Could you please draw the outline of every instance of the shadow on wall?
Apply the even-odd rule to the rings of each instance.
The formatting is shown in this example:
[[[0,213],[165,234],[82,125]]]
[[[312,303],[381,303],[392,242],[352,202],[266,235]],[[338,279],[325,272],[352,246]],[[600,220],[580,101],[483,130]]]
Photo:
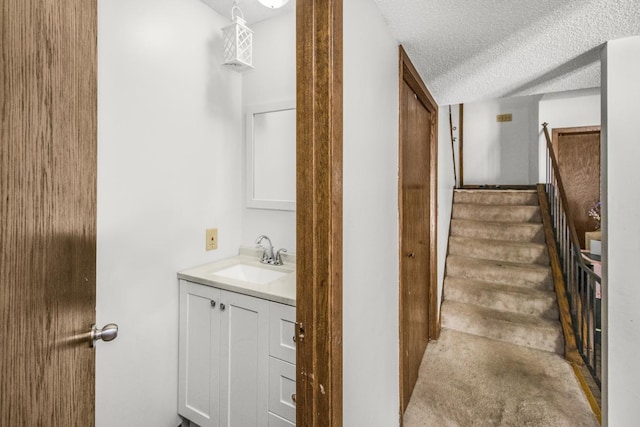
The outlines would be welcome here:
[[[559,79],[564,76],[568,76],[582,69],[595,64],[600,68],[600,63],[602,44],[580,55],[565,63],[553,68],[540,76],[511,90],[505,94],[505,97],[517,96],[518,94],[532,91],[537,87]]]
[[[538,105],[541,95],[530,96],[496,99],[473,103],[465,104],[464,111],[464,185],[529,185],[537,183],[538,157]],[[511,121],[498,121],[497,115],[511,114]]]

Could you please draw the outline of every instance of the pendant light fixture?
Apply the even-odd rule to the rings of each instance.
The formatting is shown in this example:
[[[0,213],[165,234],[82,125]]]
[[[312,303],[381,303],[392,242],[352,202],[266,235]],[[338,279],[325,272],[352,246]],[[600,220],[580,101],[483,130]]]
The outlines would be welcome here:
[[[282,7],[288,3],[288,0],[257,0],[264,6],[269,8],[274,9]]]
[[[235,0],[231,12],[232,23],[222,29],[223,34],[224,54],[224,65],[235,71],[241,72],[253,68],[252,63],[252,41],[253,31],[248,28],[242,12],[239,6],[239,0]]]

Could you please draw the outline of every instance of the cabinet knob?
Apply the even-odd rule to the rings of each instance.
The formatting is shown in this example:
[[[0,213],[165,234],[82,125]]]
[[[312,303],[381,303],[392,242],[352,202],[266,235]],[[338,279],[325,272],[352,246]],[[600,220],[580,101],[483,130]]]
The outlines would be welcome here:
[[[224,303],[221,303],[220,306],[221,311],[224,311],[226,307]]]
[[[214,308],[215,308],[216,304],[217,303],[213,300],[211,300],[211,307]]]
[[[294,404],[296,403],[296,395],[295,393],[291,395],[291,399]]]
[[[407,256],[412,259],[416,258],[415,257],[415,253],[411,252],[410,254],[409,252]]]
[[[295,341],[296,343],[296,336],[295,335],[292,337],[294,343]]]

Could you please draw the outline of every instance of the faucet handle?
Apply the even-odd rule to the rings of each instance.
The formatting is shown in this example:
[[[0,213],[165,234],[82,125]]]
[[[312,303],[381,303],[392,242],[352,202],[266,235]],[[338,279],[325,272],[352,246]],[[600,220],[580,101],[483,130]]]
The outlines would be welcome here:
[[[283,265],[282,256],[281,254],[284,252],[285,254],[287,251],[287,249],[283,248],[282,248],[278,250],[276,254],[274,265]]]
[[[261,263],[270,264],[274,264],[273,246],[268,236],[264,235],[260,235],[255,242],[258,248],[263,248],[263,253],[262,257],[260,261]],[[263,245],[262,243],[263,239],[267,241],[267,246]]]

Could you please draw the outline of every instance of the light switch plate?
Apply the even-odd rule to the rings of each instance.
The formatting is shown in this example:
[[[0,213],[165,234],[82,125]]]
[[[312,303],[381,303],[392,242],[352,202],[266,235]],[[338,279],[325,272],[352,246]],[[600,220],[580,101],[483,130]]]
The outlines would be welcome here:
[[[216,228],[212,228],[210,229],[206,229],[206,249],[207,251],[214,250],[218,248],[218,229]]]

